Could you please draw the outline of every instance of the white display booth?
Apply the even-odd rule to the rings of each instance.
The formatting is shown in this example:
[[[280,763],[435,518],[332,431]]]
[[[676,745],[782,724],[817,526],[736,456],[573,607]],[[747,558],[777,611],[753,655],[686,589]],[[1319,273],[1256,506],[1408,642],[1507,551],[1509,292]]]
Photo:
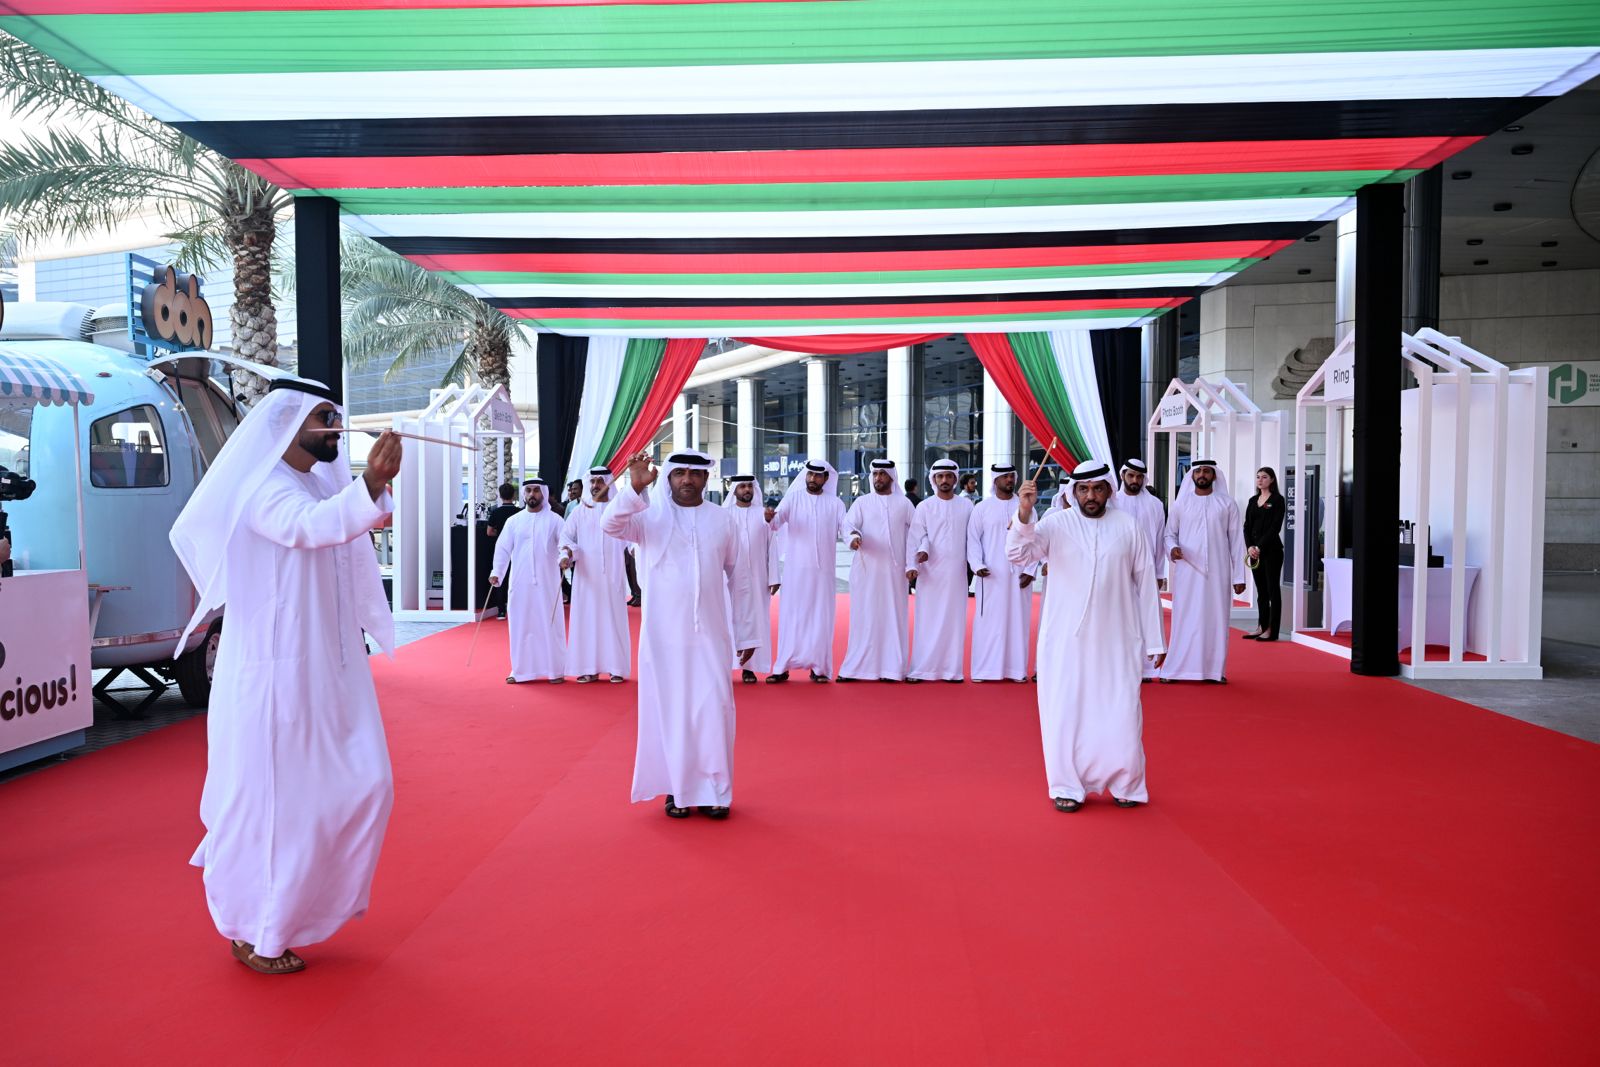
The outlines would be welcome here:
[[[525,429],[504,387],[452,386],[432,391],[429,406],[414,416],[395,416],[394,430],[458,444],[448,444],[406,440],[401,470],[394,482],[392,608],[397,621],[461,622],[476,620],[483,605],[474,602],[472,575],[477,574],[479,546],[473,529],[478,505],[494,502],[474,500],[481,482],[481,465],[486,454],[495,454],[507,440],[514,442],[518,469],[527,470]],[[454,563],[450,549],[452,526],[467,525],[465,568],[469,603],[463,608],[450,605]]]
[[[1155,407],[1147,427],[1146,457],[1154,458],[1158,433],[1169,436],[1165,471],[1151,471],[1151,485],[1169,504],[1174,499],[1178,476],[1179,438],[1187,437],[1190,457],[1214,458],[1242,514],[1254,490],[1255,472],[1265,466],[1274,468],[1282,481],[1283,413],[1262,411],[1239,385],[1226,378],[1199,378],[1189,384],[1174,378]],[[1234,613],[1247,617],[1254,613],[1254,583],[1247,583],[1244,596],[1235,598]]]
[[[90,610],[91,593],[84,548],[83,452],[74,446],[77,549],[75,569],[27,570],[18,565],[11,576],[0,576],[0,665],[6,682],[0,689],[0,769],[6,769],[78,747],[93,719]],[[9,476],[7,495],[16,496],[25,489],[32,441],[49,439],[31,433],[34,418],[42,407],[64,405],[71,408],[72,442],[79,442],[79,406],[93,403],[93,397],[67,368],[51,360],[0,345],[0,461]],[[33,500],[37,507],[65,495],[50,487]],[[6,549],[26,558],[24,546],[7,545]],[[13,501],[0,500],[0,510]]]
[[[1400,513],[1417,565],[1400,567],[1400,608],[1396,632],[1404,677],[1540,678],[1548,367],[1513,370],[1453,338],[1425,328],[1414,336],[1401,333],[1400,360],[1417,382],[1401,395]],[[1338,472],[1343,469],[1344,423],[1354,408],[1354,336],[1346,337],[1298,394],[1296,413],[1296,449],[1304,439],[1307,412],[1321,408],[1327,420],[1326,530],[1338,530]],[[1324,559],[1323,618],[1309,620],[1298,559],[1291,561],[1293,639],[1347,658],[1353,561],[1335,556]],[[1303,500],[1295,499],[1295,529],[1303,529]],[[1428,566],[1430,549],[1443,566]]]

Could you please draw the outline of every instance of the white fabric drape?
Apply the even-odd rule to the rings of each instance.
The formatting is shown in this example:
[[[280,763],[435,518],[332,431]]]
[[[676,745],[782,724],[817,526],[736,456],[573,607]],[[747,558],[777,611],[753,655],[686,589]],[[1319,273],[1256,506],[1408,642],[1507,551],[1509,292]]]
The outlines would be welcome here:
[[[1080,329],[1049,331],[1049,339],[1059,373],[1064,384],[1073,413],[1091,451],[1091,455],[1082,459],[1098,459],[1114,465],[1121,457],[1113,457],[1095,372],[1089,331]]]
[[[588,470],[597,460],[595,455],[605,431],[617,396],[628,338],[618,337],[591,337],[586,358],[584,383],[571,458],[564,482],[587,478]]]

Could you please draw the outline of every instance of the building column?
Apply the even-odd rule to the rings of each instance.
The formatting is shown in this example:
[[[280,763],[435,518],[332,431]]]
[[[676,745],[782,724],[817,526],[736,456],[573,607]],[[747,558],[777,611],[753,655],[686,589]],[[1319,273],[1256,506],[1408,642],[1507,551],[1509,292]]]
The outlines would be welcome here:
[[[1397,642],[1398,584],[1398,543],[1401,425],[1399,339],[1401,326],[1403,187],[1378,183],[1359,190],[1354,279],[1354,426],[1352,506],[1352,673],[1389,677],[1399,674]]]
[[[750,473],[760,477],[762,458],[760,444],[761,412],[763,401],[762,383],[760,379],[742,377],[736,379],[737,399],[737,473]]]
[[[1404,274],[1402,304],[1402,331],[1413,335],[1424,327],[1438,328],[1439,316],[1442,198],[1442,163],[1420,173],[1404,184]]]
[[[691,446],[689,426],[689,412],[686,394],[680,393],[674,400],[672,411],[672,423],[671,430],[672,450],[676,452],[688,450]]]
[[[1336,220],[1336,262],[1334,343],[1336,347],[1353,330],[1358,306],[1356,296],[1357,246],[1358,222],[1356,208]]]
[[[983,376],[982,450],[984,471],[980,478],[981,490],[986,496],[990,479],[989,468],[994,465],[1005,464],[1019,465],[1018,432],[1018,420],[991,375],[985,369]]]
[[[335,395],[335,400],[343,402],[343,371],[340,272],[339,204],[337,200],[322,196],[296,197],[294,236],[295,242],[298,354],[297,373],[302,377],[323,382]]]
[[[836,463],[831,440],[836,429],[834,405],[835,393],[834,384],[837,380],[837,361],[819,357],[805,359],[807,378],[807,453],[809,458]]]
[[[886,423],[887,457],[897,464],[902,478],[915,477],[922,481],[921,458],[920,348],[913,346],[886,350]]]
[[[720,471],[722,460],[726,458],[725,433],[725,406],[721,401],[704,402],[700,407],[699,426],[699,437],[702,449],[712,457]]]

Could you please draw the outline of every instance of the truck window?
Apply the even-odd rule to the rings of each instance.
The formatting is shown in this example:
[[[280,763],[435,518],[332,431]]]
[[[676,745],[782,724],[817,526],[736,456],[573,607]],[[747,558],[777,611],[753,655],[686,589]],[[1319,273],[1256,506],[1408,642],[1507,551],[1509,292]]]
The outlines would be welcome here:
[[[177,380],[178,391],[195,430],[204,464],[208,469],[226,440],[237,427],[237,419],[231,404],[218,390],[207,382],[183,378]]]
[[[18,408],[0,407],[0,467],[24,477],[28,476],[29,470],[30,437],[32,421],[33,408],[29,406]]]
[[[104,488],[142,488],[161,487],[169,484],[166,450],[158,414],[153,407],[143,404],[92,422],[90,432],[90,473],[92,486]]]

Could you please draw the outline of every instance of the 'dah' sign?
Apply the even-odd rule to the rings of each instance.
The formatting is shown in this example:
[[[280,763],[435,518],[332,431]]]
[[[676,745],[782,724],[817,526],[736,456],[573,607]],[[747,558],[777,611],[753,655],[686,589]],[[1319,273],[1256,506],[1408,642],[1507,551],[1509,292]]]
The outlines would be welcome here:
[[[211,309],[200,293],[200,281],[196,276],[176,271],[169,265],[157,278],[145,287],[141,299],[141,317],[147,336],[186,349],[208,350],[213,340],[213,321]]]

